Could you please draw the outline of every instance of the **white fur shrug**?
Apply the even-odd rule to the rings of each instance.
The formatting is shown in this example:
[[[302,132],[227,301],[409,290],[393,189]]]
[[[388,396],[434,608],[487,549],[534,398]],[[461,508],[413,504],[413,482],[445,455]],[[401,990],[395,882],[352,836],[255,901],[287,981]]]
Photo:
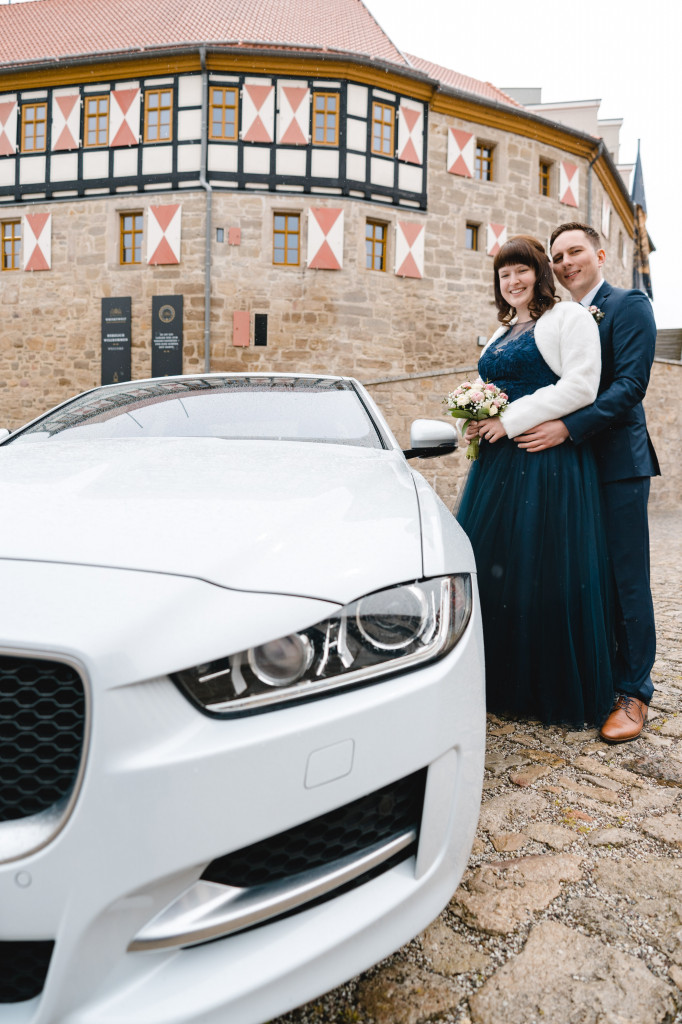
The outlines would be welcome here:
[[[560,379],[554,384],[543,387],[531,394],[513,401],[500,416],[508,437],[514,437],[547,420],[560,418],[592,403],[597,395],[601,371],[601,353],[598,328],[591,314],[577,302],[560,302],[542,315],[536,323],[534,336],[537,347],[544,360]],[[508,329],[501,326],[490,339],[483,351]]]

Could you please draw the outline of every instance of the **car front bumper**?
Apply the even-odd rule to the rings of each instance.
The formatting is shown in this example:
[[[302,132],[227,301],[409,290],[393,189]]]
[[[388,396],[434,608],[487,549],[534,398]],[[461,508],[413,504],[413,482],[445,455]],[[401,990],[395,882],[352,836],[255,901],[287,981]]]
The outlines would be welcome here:
[[[82,673],[90,694],[90,727],[85,769],[73,809],[59,831],[41,848],[0,865],[0,942],[50,940],[55,943],[42,993],[32,1000],[0,1005],[1,1024],[225,1024],[257,1024],[322,993],[385,956],[426,926],[450,898],[465,868],[478,819],[484,754],[484,701],[482,639],[477,601],[466,633],[448,657],[412,672],[334,696],[240,719],[217,720],[199,713],[165,675],[185,663],[173,648],[178,624],[171,620],[157,650],[143,620],[158,578],[74,567],[30,570],[43,580],[43,604],[28,627],[6,600],[1,610],[1,650],[72,659]],[[416,854],[358,886],[287,916],[206,944],[184,947],[182,937],[150,950],[134,946],[138,937],[186,891],[191,891],[210,862],[335,810],[425,768],[426,782]],[[164,598],[169,609],[203,606],[203,618],[216,619],[203,597],[207,587],[216,601],[234,601],[234,595],[195,581],[164,579]],[[54,588],[64,586],[65,568],[71,576],[68,615]],[[117,608],[115,636],[134,637],[125,651],[112,642],[111,608]],[[134,607],[111,598],[117,587],[136,596]],[[17,575],[13,608],[22,585],[34,591],[36,580]]]

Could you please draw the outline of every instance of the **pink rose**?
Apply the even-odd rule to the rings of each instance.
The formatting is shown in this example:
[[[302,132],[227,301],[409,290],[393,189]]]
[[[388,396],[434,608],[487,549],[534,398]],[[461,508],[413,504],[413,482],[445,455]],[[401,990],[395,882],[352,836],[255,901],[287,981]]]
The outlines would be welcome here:
[[[502,402],[504,402],[508,401],[508,395],[504,393],[501,392],[498,397]]]
[[[495,385],[490,383],[486,384],[484,389],[487,391],[495,391],[496,389]]]

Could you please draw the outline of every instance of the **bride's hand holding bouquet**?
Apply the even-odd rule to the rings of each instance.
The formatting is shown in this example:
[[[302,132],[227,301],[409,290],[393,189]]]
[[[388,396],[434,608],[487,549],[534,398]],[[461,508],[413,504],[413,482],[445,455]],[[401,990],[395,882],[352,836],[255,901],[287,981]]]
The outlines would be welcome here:
[[[505,435],[506,431],[500,420],[495,418],[509,405],[508,396],[493,384],[478,378],[472,382],[465,381],[443,399],[451,416],[467,420],[463,436],[470,442],[465,454],[468,460],[475,461],[478,457],[480,442],[478,437],[483,436],[492,442]]]

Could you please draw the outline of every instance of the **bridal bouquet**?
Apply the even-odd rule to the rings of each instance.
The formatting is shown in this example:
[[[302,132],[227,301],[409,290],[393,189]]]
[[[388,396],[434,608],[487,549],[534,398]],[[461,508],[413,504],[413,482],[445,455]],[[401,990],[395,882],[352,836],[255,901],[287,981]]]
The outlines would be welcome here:
[[[478,421],[496,416],[506,408],[509,403],[508,396],[492,383],[484,382],[480,377],[473,381],[465,381],[443,399],[452,417]],[[475,437],[470,442],[465,454],[470,461],[474,461],[478,458],[479,450],[479,438]],[[467,429],[465,423],[462,429]]]

